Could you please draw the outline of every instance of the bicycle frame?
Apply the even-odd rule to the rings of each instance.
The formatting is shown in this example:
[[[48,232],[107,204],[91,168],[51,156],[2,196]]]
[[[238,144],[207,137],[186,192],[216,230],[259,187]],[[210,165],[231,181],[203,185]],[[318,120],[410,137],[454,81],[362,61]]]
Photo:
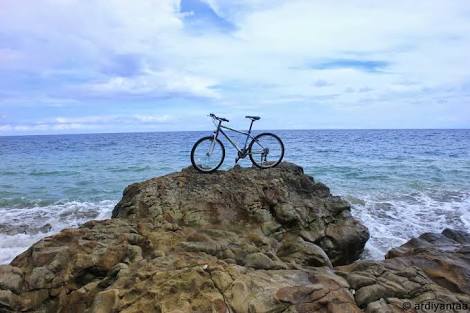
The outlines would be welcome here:
[[[215,138],[216,140],[221,133],[228,141],[238,152],[238,156],[239,158],[243,158],[247,156],[247,147],[249,139],[254,139],[254,138],[251,134],[253,123],[254,121],[252,120],[248,131],[247,132],[238,130],[222,125],[222,121],[219,121],[216,131],[214,131],[214,140],[210,148],[210,153],[212,153],[213,147],[215,143]],[[222,129],[226,129],[240,134],[246,135],[245,143],[244,144],[243,148],[240,148],[237,144],[237,143],[232,140],[229,135],[226,134]]]

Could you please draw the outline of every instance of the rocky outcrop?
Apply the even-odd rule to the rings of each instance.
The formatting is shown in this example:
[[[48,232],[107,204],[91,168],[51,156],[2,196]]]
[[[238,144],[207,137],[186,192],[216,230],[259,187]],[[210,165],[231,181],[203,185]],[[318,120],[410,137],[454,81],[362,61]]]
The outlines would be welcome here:
[[[75,230],[65,230],[57,235],[42,240],[18,257],[9,265],[1,267],[0,291],[0,311],[89,312],[288,312],[309,312],[329,306],[332,312],[359,312],[346,280],[337,276],[329,266],[315,268],[310,266],[293,268],[269,253],[255,252],[256,246],[246,243],[246,266],[241,266],[223,255],[218,255],[199,242],[203,238],[230,236],[225,230],[204,230],[196,231],[192,228],[171,226],[158,227],[147,221],[129,222],[119,219],[90,222]]]
[[[368,237],[367,229],[351,217],[348,204],[340,198],[332,196],[327,187],[305,175],[300,167],[290,164],[283,164],[278,168],[267,170],[239,169],[211,174],[199,174],[190,169],[129,186],[113,213],[113,219],[86,223],[77,229],[68,229],[38,242],[7,265],[0,266],[0,312],[128,312],[189,313],[325,312],[335,313],[362,312],[401,312],[405,302],[411,305],[432,299],[460,303],[470,303],[467,276],[456,279],[468,271],[467,234],[447,230],[443,240],[426,240],[430,256],[416,244],[409,243],[390,252],[386,261],[353,261],[359,256]],[[446,283],[435,273],[443,273],[447,269],[451,275]],[[434,258],[434,267],[423,261],[425,257]]]
[[[369,236],[367,229],[351,216],[349,203],[339,197],[333,196],[325,185],[314,181],[312,177],[304,174],[301,167],[288,163],[283,163],[277,167],[263,172],[254,168],[238,168],[228,171],[221,171],[208,175],[203,175],[190,168],[172,174],[131,185],[125,189],[123,197],[113,211],[113,217],[135,220],[149,218],[156,224],[169,223],[196,228],[218,227],[223,228],[231,239],[213,236],[210,249],[217,247],[222,251],[211,251],[215,253],[228,253],[238,259],[243,250],[237,242],[250,242],[246,236],[254,236],[255,241],[263,241],[264,251],[275,254],[280,246],[280,257],[286,258],[293,253],[313,256],[301,261],[318,265],[325,264],[325,252],[333,264],[347,264],[358,258]],[[243,236],[242,241],[236,238]],[[204,245],[205,239],[199,245]],[[199,243],[192,243],[193,247]]]
[[[401,267],[409,267],[413,266],[421,268],[435,283],[454,292],[470,294],[470,234],[460,231],[446,229],[440,234],[430,233],[426,233],[409,241],[400,247],[390,250],[385,257]]]
[[[384,261],[358,261],[353,264],[336,268],[336,273],[347,280],[351,288],[355,290],[355,298],[357,305],[369,313],[390,312],[403,312],[405,307],[412,312],[470,312],[470,234],[453,230],[447,229],[440,234],[426,233],[417,238],[412,239],[400,247],[393,249],[388,252]],[[414,311],[415,307],[420,309]]]

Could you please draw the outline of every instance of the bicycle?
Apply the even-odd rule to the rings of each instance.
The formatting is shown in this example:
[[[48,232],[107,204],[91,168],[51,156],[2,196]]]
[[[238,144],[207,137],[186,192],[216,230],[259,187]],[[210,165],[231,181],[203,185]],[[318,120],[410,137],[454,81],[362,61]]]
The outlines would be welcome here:
[[[257,167],[263,169],[275,167],[281,162],[284,156],[284,145],[281,139],[277,135],[267,132],[259,134],[254,137],[251,135],[253,123],[261,118],[258,116],[244,116],[252,121],[247,132],[238,130],[222,125],[222,122],[230,122],[225,118],[219,117],[211,113],[209,116],[213,119],[214,125],[217,127],[212,136],[207,136],[200,139],[195,143],[191,151],[191,162],[194,168],[201,172],[208,173],[216,171],[223,163],[225,156],[225,147],[218,137],[221,133],[227,140],[238,152],[235,163],[248,156],[253,164]],[[226,129],[246,136],[243,148],[240,148],[222,129]],[[251,142],[247,145],[250,138]]]

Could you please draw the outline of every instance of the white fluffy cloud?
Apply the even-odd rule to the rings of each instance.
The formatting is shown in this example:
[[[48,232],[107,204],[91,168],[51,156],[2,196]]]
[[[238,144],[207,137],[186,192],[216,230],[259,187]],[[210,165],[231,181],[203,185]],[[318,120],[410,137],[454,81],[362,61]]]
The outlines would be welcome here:
[[[40,121],[30,123],[8,124],[0,124],[0,132],[17,132],[21,133],[36,132],[65,131],[70,132],[95,130],[108,131],[117,126],[126,127],[126,129],[131,129],[136,125],[143,125],[155,128],[170,123],[174,120],[174,116],[166,115],[138,114],[132,115],[104,115],[73,117],[58,117],[51,119],[40,120]]]
[[[149,95],[164,95],[168,93],[185,94],[196,96],[212,98],[218,98],[218,93],[210,88],[215,85],[215,81],[207,78],[173,70],[153,71],[149,70],[134,77],[130,77],[114,76],[103,82],[95,82],[89,85],[85,86],[85,91],[94,92],[105,95],[122,93],[126,94]]]

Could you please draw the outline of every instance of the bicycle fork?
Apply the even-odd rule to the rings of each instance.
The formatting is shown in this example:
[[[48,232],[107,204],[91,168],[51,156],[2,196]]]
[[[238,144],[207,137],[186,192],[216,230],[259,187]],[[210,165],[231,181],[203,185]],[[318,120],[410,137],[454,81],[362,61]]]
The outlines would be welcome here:
[[[207,155],[209,158],[212,153],[214,149],[216,140],[217,140],[218,135],[221,123],[219,120],[219,124],[216,131],[214,131],[214,134],[212,142],[209,148],[209,152],[208,150]]]

